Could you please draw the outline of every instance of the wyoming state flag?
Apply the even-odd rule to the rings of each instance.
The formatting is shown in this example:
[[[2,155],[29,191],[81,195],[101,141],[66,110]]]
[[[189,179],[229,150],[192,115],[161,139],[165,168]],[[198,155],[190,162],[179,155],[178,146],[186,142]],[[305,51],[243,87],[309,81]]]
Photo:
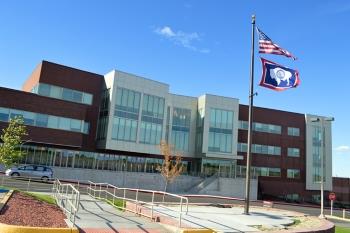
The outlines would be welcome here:
[[[272,89],[276,91],[282,91],[291,88],[297,87],[300,83],[299,74],[297,70],[295,70],[291,69],[270,61],[263,58],[261,58],[263,70],[262,78],[260,82],[260,86],[261,86]]]

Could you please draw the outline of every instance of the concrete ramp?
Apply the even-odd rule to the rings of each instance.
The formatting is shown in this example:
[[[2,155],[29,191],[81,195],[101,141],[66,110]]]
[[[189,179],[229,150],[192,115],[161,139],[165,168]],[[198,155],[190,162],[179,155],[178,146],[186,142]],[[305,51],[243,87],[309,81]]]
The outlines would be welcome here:
[[[149,219],[140,217],[132,213],[125,211],[119,210],[103,201],[95,199],[87,195],[81,195],[80,204],[75,223],[78,228],[80,232],[91,233],[116,233],[114,232],[122,233],[126,232],[141,233],[164,233],[169,232],[160,225],[160,224],[153,222]]]

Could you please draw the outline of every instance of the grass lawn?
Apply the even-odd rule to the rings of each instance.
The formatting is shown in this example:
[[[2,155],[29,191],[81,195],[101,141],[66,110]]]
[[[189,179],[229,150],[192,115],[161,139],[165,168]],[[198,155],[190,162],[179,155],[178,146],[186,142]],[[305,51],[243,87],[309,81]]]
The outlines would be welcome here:
[[[108,203],[120,210],[124,210],[122,209],[125,208],[125,204],[126,204],[124,200],[120,199],[114,199],[114,203],[113,204],[113,199],[108,199],[107,202]]]
[[[23,192],[26,194],[38,200],[46,202],[46,203],[56,205],[56,200],[50,195],[42,194],[27,192]]]
[[[350,228],[340,227],[336,227],[335,229],[335,233],[350,233]]]

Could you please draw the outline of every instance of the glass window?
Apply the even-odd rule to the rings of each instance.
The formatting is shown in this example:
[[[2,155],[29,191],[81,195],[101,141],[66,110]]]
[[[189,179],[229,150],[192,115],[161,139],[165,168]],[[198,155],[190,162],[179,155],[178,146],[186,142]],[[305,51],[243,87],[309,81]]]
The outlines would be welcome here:
[[[70,120],[69,118],[65,118],[61,117],[60,119],[59,117],[59,127],[57,128],[65,130],[70,130]]]
[[[293,157],[299,157],[300,155],[300,149],[298,148],[288,148],[288,156]]]
[[[161,139],[162,133],[163,118],[164,114],[164,98],[159,97],[146,94],[144,94],[143,97],[142,119],[142,123],[141,128],[141,137],[140,142],[150,144],[159,144]]]
[[[88,122],[84,122],[84,126],[83,133],[88,134],[89,133],[89,129],[90,125]]]
[[[66,88],[58,87],[60,86],[51,85],[43,83],[39,83],[38,93],[34,88],[34,93],[45,96],[54,98],[61,99],[73,102],[82,103],[91,105],[93,96],[91,94],[79,91]]]
[[[158,113],[158,117],[163,118],[164,112],[164,104],[165,100],[162,98],[159,99]]]
[[[287,178],[299,179],[300,177],[300,170],[298,169],[287,169]]]
[[[274,177],[280,177],[281,175],[280,168],[269,168],[269,176]]]
[[[125,107],[127,106],[128,94],[128,90],[126,89],[122,89],[122,101],[121,99],[122,103],[121,101],[122,104],[121,105]]]
[[[221,116],[222,118],[222,112],[224,112],[218,109],[216,109],[215,126],[213,127],[218,128],[224,128],[224,125],[223,127]]]
[[[84,104],[88,104],[91,105],[92,103],[93,95],[87,93],[83,93],[83,97],[82,101]]]
[[[132,109],[134,105],[134,92],[129,90],[128,92],[127,99],[127,104],[128,108]]]
[[[146,143],[150,143],[151,141],[151,125],[152,125],[151,123],[147,123],[146,125],[145,140]]]
[[[35,113],[31,112],[23,111],[24,124],[29,125],[30,125],[34,126],[35,118]]]
[[[124,140],[129,140],[130,142],[131,127],[131,120],[127,119],[125,125],[125,131]]]
[[[258,170],[260,170],[260,176],[269,176],[269,173],[268,168],[264,167],[262,167]]]
[[[81,120],[71,119],[70,122],[70,128],[72,131],[81,132],[81,126],[82,122]]]
[[[152,113],[153,111],[153,107],[154,97],[153,96],[149,96],[148,101],[147,112]]]
[[[49,128],[53,128],[57,129],[58,127],[58,117],[54,116],[49,116],[48,121],[48,126]]]
[[[73,90],[68,89],[64,88],[63,89],[62,94],[62,98],[65,100],[72,101],[73,99]]]
[[[78,91],[73,91],[72,94],[72,100],[75,102],[82,103],[83,93]]]
[[[10,109],[10,118],[13,119],[17,117],[23,118],[23,111],[18,110]]]
[[[144,94],[143,97],[143,113],[144,115],[147,111],[147,109],[148,103],[149,95]]]
[[[132,121],[131,124],[131,131],[130,140],[132,141],[136,141],[137,129],[137,121]]]
[[[48,120],[49,116],[45,114],[41,114],[37,113],[36,116],[36,118],[35,125],[41,127],[48,127]]]
[[[118,132],[118,136],[117,139],[124,140],[125,124],[125,120],[127,119],[121,118],[119,120]]]
[[[9,119],[9,109],[5,108],[1,108],[0,106],[0,121],[5,121],[6,123]]]
[[[145,142],[146,140],[146,124],[145,122],[141,122],[140,137],[140,142]]]
[[[135,92],[135,96],[133,108],[135,109],[139,109],[140,105],[140,95],[142,95],[138,92]]]
[[[116,116],[113,120],[112,136],[112,139],[118,139],[118,135],[119,119],[121,118],[116,118]]]
[[[300,136],[300,129],[299,128],[289,127],[288,128],[288,135],[291,136]]]
[[[51,85],[51,87],[50,96],[54,98],[61,98],[62,94],[62,88],[60,87],[55,86]]]
[[[50,85],[42,83],[40,83],[39,86],[39,94],[45,96],[50,96]]]

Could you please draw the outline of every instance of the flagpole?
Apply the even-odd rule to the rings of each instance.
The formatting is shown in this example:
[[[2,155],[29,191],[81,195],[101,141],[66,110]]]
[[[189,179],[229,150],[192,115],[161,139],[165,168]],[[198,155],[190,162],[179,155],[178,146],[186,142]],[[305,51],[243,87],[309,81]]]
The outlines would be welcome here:
[[[245,198],[245,203],[244,214],[248,215],[249,213],[250,191],[250,184],[251,152],[252,139],[253,107],[253,98],[255,94],[254,93],[254,58],[255,26],[255,15],[252,15],[252,27],[251,48],[251,55],[250,76],[250,85],[249,102],[249,106],[248,131],[247,148],[246,169],[246,177]]]

